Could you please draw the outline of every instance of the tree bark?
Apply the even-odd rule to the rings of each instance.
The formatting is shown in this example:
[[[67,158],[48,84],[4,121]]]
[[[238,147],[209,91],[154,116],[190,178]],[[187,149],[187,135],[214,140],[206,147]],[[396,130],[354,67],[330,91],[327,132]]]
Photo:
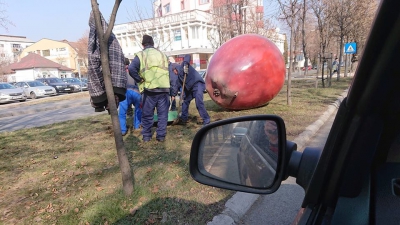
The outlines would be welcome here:
[[[134,178],[123,141],[118,115],[116,102],[115,100],[113,88],[111,80],[111,74],[109,64],[108,53],[109,55],[108,46],[108,41],[111,34],[112,29],[114,25],[117,11],[122,0],[115,0],[115,2],[107,31],[104,32],[102,28],[100,16],[100,12],[98,6],[97,0],[91,0],[92,10],[93,10],[96,26],[97,34],[99,39],[101,54],[101,59],[102,69],[107,96],[110,114],[113,127],[114,136],[119,163],[120,168],[122,176],[123,188],[125,194],[130,196],[133,192],[134,188]]]

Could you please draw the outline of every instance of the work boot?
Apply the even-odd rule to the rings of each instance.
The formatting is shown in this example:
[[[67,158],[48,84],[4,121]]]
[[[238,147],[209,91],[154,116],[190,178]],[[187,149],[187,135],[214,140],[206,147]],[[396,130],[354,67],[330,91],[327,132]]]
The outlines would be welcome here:
[[[180,119],[175,120],[173,124],[174,125],[187,125],[187,121],[185,121],[179,118]]]

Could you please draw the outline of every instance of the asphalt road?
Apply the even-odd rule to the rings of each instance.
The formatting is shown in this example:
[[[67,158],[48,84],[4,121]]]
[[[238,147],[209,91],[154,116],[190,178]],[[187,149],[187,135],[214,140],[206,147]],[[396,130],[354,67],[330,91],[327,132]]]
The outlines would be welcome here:
[[[46,125],[90,116],[100,115],[100,113],[108,113],[106,112],[97,112],[95,113],[88,100],[89,99],[83,99],[67,100],[63,100],[52,102],[45,102],[34,105],[27,105],[23,103],[18,103],[4,104],[0,105],[0,132],[14,131],[16,130],[42,126]]]

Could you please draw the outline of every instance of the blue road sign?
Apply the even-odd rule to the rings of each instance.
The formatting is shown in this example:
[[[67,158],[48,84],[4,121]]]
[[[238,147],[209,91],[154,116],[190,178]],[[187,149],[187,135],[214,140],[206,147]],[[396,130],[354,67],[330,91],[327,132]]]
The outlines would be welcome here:
[[[345,43],[345,53],[348,54],[353,54],[357,53],[357,44],[355,42],[351,42],[349,43]]]

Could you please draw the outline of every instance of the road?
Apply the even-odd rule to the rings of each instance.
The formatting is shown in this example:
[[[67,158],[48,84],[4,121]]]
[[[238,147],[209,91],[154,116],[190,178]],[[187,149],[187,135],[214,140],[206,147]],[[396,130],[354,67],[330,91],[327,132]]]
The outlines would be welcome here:
[[[261,224],[276,225],[281,225],[292,224],[293,221],[298,211],[301,207],[302,201],[304,197],[304,191],[300,186],[296,184],[295,178],[291,177],[285,181],[284,181],[278,191],[273,194],[269,195],[260,196],[257,200],[238,224],[245,225]],[[313,138],[308,142],[307,146],[312,147],[322,147],[324,146],[335,116],[336,111],[324,124]]]
[[[78,99],[74,100],[64,100],[53,102],[49,102],[32,105],[28,105],[21,103],[4,104],[0,105],[0,132],[5,132],[41,126],[85,117],[99,115],[100,113],[95,113],[88,100],[86,99]],[[106,111],[101,113],[107,113]]]

